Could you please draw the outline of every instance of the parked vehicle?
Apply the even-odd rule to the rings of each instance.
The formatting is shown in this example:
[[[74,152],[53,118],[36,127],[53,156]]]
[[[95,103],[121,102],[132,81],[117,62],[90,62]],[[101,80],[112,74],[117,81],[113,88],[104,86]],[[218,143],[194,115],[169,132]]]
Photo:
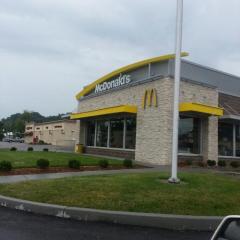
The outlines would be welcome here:
[[[9,142],[9,143],[13,142],[20,143],[24,143],[24,139],[19,137],[13,138],[6,137],[1,140],[4,142]]]
[[[212,240],[239,240],[240,238],[240,216],[233,216],[235,215],[231,216],[225,217],[218,227],[213,236],[211,239]]]
[[[14,139],[6,137],[1,140],[4,142],[9,142],[9,143],[14,141],[12,140]]]
[[[17,138],[13,139],[14,142],[23,143],[24,143],[24,139],[23,138],[15,137]]]

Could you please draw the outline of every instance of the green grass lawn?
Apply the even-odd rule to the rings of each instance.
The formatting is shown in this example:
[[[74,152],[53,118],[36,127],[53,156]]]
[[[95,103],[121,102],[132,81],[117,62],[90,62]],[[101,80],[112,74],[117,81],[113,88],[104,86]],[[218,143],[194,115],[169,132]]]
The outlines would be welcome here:
[[[16,152],[8,150],[0,150],[0,161],[2,160],[6,160],[11,161],[12,164],[14,168],[32,167],[36,167],[36,161],[41,158],[44,158],[49,160],[50,162],[50,166],[66,166],[68,165],[68,161],[72,159],[77,159],[81,161],[81,165],[97,165],[99,160],[102,158],[90,156],[86,156],[73,153],[53,152],[38,152],[32,151],[34,152],[16,151]],[[111,165],[122,165],[122,161],[109,159],[109,164]]]
[[[162,179],[167,179],[169,175],[164,173],[147,173],[135,174],[131,174],[124,174],[101,176],[75,177],[52,180],[30,181],[11,184],[0,184],[0,194],[13,197],[40,202],[72,206],[101,209],[141,212],[176,214],[199,215],[219,215],[240,214],[240,178],[210,173],[184,173],[180,174],[181,179],[186,184],[173,185],[159,181]]]

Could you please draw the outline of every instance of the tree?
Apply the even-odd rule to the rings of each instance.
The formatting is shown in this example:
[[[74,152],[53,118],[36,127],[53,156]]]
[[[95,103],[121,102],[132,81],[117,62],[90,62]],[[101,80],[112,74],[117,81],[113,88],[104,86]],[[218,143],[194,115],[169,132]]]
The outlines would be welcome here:
[[[2,121],[0,121],[0,141],[3,139],[4,135],[4,125]]]

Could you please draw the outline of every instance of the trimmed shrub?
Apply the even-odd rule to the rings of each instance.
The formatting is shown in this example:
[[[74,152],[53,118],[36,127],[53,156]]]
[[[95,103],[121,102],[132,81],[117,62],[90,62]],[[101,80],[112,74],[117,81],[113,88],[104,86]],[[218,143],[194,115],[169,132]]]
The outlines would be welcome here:
[[[11,146],[10,151],[17,151],[17,148],[16,147],[12,147]]]
[[[125,159],[123,162],[123,166],[127,167],[128,168],[132,168],[133,167],[133,163],[132,160],[128,159]]]
[[[226,165],[226,161],[224,160],[219,160],[218,162],[218,166],[223,167],[227,166]]]
[[[199,168],[200,167],[206,167],[207,166],[206,162],[200,161],[198,163]]]
[[[194,163],[193,162],[191,159],[187,159],[186,161],[186,165],[190,166]]]
[[[74,160],[69,160],[68,164],[69,168],[75,169],[79,169],[81,164],[79,160],[76,160],[72,159]]]
[[[216,161],[214,160],[208,160],[207,163],[207,165],[211,167],[216,166]]]
[[[240,167],[240,162],[236,161],[233,161],[230,163],[231,167],[236,168]]]
[[[44,153],[45,152],[48,152],[50,150],[47,148],[43,148]]]
[[[49,166],[49,160],[47,159],[38,159],[36,163],[37,167],[41,169],[47,169]]]
[[[40,140],[39,139],[38,144],[42,145],[46,143],[42,140]]]
[[[34,150],[33,147],[28,147],[27,151],[33,151]]]
[[[101,168],[107,168],[109,164],[109,161],[106,159],[101,159],[101,161],[100,159],[98,163]]]
[[[12,169],[12,165],[10,161],[8,161],[2,160],[4,161],[0,161],[0,171],[11,171]]]

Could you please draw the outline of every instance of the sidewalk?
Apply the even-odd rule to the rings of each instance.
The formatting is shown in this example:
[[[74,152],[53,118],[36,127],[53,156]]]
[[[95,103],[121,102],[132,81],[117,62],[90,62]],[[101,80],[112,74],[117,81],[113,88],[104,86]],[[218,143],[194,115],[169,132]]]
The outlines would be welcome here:
[[[165,172],[169,172],[170,175],[171,167],[169,166],[158,166],[156,167],[148,168],[136,169],[132,169],[110,170],[103,170],[91,171],[73,172],[57,173],[35,174],[20,175],[6,176],[0,176],[0,184],[11,183],[34,180],[55,179],[68,177],[81,176],[87,176],[106,175],[119,174],[136,173]],[[200,173],[207,172],[226,174],[230,174],[239,175],[240,177],[240,172],[222,171],[218,169],[195,168],[194,168],[179,168],[179,173],[184,172]]]
[[[0,176],[0,184],[7,183],[13,183],[17,182],[33,180],[54,179],[67,177],[80,176],[85,176],[104,175],[108,175],[126,173],[136,173],[155,172],[159,172],[157,171],[164,172],[168,171],[171,169],[168,167],[160,167],[156,168],[152,168],[134,169],[112,170],[103,170],[93,171],[75,172],[57,173],[37,174],[20,175],[6,176]]]

